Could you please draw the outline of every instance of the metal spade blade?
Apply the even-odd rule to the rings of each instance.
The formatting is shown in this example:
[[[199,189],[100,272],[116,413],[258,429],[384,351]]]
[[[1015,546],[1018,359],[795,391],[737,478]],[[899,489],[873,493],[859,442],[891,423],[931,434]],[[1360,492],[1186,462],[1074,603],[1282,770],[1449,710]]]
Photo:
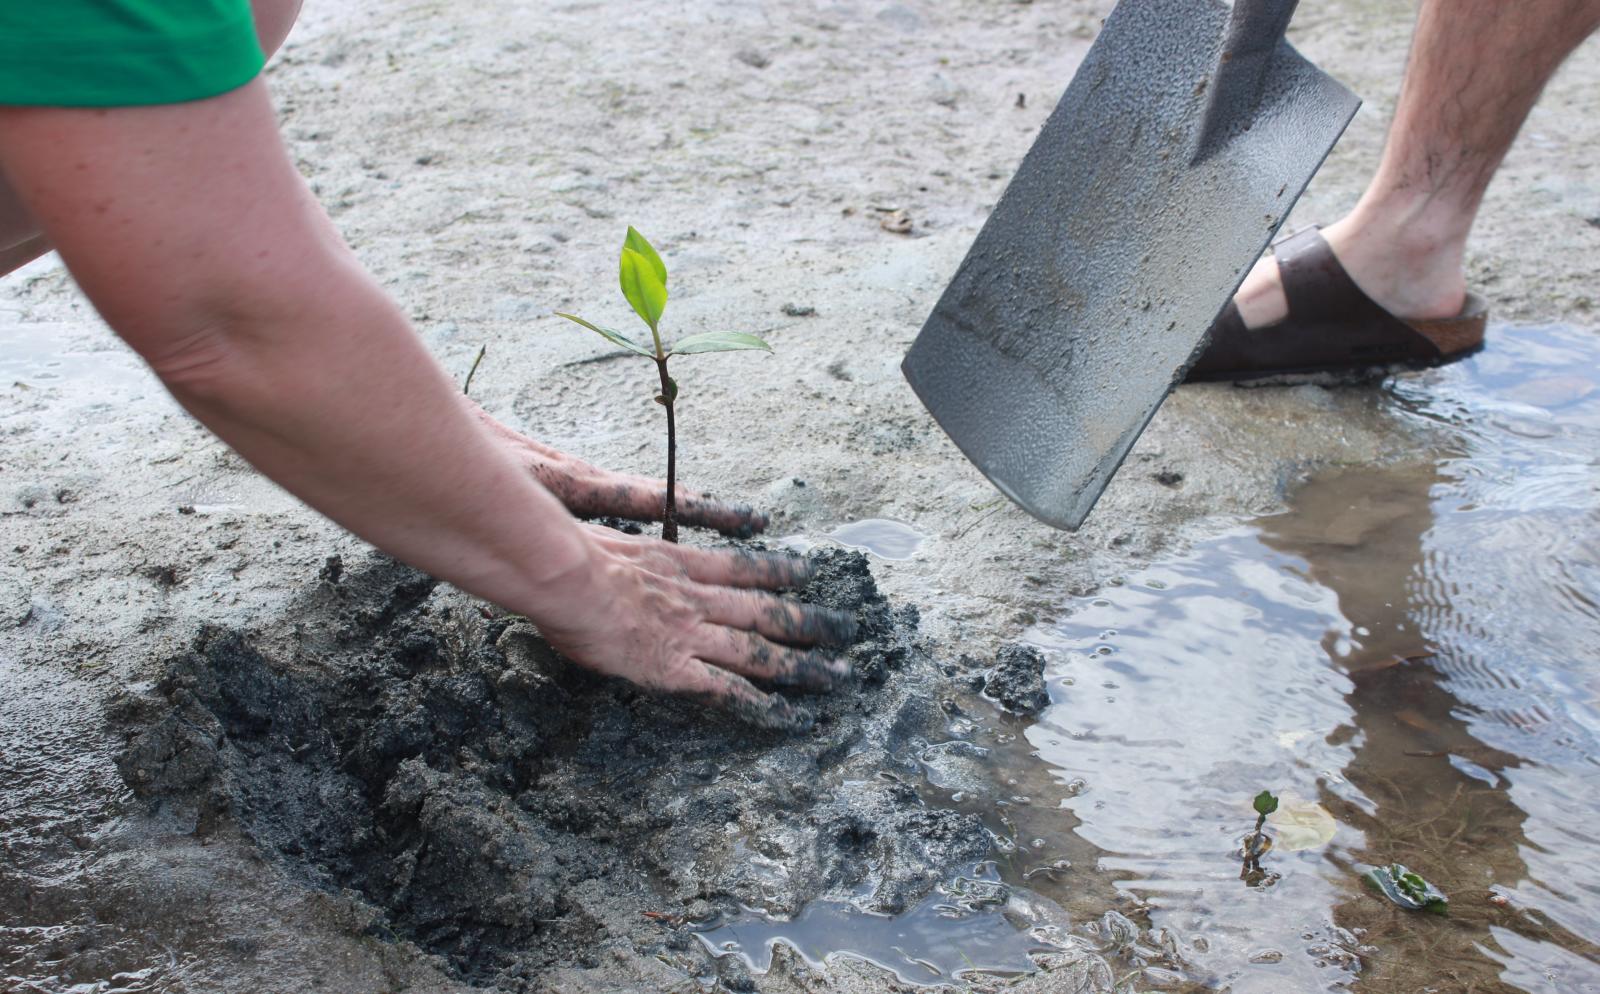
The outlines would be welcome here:
[[[921,400],[969,459],[1004,493],[1046,524],[1075,530],[1084,519],[1154,412],[1198,356],[1210,324],[1264,248],[1360,105],[1356,97],[1299,55],[1282,37],[1297,0],[1238,0],[1231,9],[1216,0],[1121,0],[909,351],[902,369]]]

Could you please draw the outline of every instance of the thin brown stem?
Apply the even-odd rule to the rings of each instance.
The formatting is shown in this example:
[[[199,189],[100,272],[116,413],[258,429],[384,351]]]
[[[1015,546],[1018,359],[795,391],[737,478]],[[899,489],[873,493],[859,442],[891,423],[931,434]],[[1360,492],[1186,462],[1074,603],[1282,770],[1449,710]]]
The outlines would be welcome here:
[[[1263,829],[1267,816],[1263,814],[1258,814],[1253,837],[1246,843],[1244,863],[1247,869],[1254,868],[1259,869]]]
[[[666,490],[663,516],[662,539],[675,544],[678,540],[675,500],[675,459],[676,449],[674,408],[676,391],[667,371],[667,356],[658,356],[656,360],[661,384],[661,396],[666,413],[667,425],[667,459]]]
[[[473,377],[486,354],[486,344],[481,345],[465,378],[463,385],[463,395],[470,395],[470,388]]]

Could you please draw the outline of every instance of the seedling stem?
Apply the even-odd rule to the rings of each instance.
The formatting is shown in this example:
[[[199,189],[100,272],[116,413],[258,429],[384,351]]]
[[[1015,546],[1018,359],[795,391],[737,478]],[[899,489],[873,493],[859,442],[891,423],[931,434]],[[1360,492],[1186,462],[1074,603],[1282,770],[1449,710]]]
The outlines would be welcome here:
[[[756,349],[772,352],[768,344],[757,336],[736,332],[708,332],[681,338],[671,349],[665,346],[659,330],[659,321],[667,301],[667,268],[652,245],[634,228],[630,227],[621,250],[619,281],[624,296],[637,314],[650,329],[654,350],[650,350],[617,331],[599,326],[577,316],[558,312],[559,316],[588,328],[614,344],[652,360],[656,364],[661,390],[653,399],[665,408],[667,432],[667,473],[662,518],[662,538],[670,543],[678,540],[676,497],[676,437],[675,404],[679,387],[668,371],[668,361],[675,354]]]

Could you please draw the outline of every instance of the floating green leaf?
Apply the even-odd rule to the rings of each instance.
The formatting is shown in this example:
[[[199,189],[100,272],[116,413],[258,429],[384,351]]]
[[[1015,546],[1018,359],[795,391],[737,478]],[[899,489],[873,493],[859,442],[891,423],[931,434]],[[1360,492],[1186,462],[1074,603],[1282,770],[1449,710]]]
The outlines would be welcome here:
[[[754,335],[737,332],[707,332],[686,337],[675,343],[671,349],[671,354],[689,354],[741,350],[759,350],[772,351],[771,345]]]
[[[619,279],[623,294],[640,317],[655,331],[664,309],[668,296],[665,286],[652,263],[642,254],[626,246],[621,251]]]
[[[615,344],[645,357],[653,357],[654,353],[646,347],[634,342],[620,333],[594,324],[580,317],[571,314],[556,312],[556,316],[564,318],[595,332]]]
[[[1448,914],[1448,900],[1445,894],[1419,875],[1399,863],[1392,863],[1386,866],[1373,868],[1363,875],[1364,880],[1397,905],[1408,910],[1422,910],[1438,914]]]
[[[1264,817],[1275,812],[1278,807],[1278,799],[1267,790],[1263,790],[1255,798],[1253,802],[1254,809],[1260,816]]]
[[[648,240],[634,228],[630,226],[627,231],[624,247],[637,252],[650,262],[661,284],[666,287],[668,280],[667,269],[659,255]]]

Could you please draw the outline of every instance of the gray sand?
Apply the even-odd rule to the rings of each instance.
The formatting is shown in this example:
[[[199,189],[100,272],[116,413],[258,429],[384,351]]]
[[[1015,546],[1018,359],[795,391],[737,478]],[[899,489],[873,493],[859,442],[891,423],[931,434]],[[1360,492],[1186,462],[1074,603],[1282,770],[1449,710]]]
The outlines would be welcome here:
[[[668,6],[618,3],[313,5],[269,73],[291,152],[361,259],[406,309],[441,362],[461,374],[487,343],[473,393],[491,413],[547,442],[623,470],[661,472],[660,425],[645,365],[597,359],[603,344],[550,315],[556,309],[624,322],[614,279],[615,249],[628,223],[650,235],[673,269],[672,332],[735,328],[764,334],[778,351],[685,359],[680,368],[680,474],[693,484],[773,509],[773,534],[818,536],[857,517],[898,518],[930,536],[911,560],[872,563],[881,590],[917,608],[938,658],[991,657],[1004,639],[1064,602],[1241,517],[1272,511],[1315,468],[1401,460],[1430,441],[1389,415],[1374,389],[1186,387],[1168,400],[1081,533],[1054,533],[997,497],[923,413],[897,371],[904,350],[1092,38],[1107,3],[980,1],[785,6],[691,1]],[[0,963],[22,978],[59,953],[82,982],[143,970],[145,990],[455,989],[448,962],[380,928],[361,894],[295,876],[236,830],[198,837],[176,816],[147,816],[115,767],[127,731],[105,713],[128,687],[146,698],[204,626],[281,632],[330,555],[364,563],[363,547],[274,488],[184,415],[93,314],[56,261],[46,258],[0,284],[0,548],[0,852]],[[1551,85],[1490,192],[1469,254],[1469,280],[1501,318],[1592,322],[1593,260],[1600,257],[1600,43],[1590,41]],[[1288,224],[1327,220],[1352,204],[1374,163],[1404,57],[1410,15],[1387,4],[1343,0],[1303,9],[1291,34],[1303,51],[1369,101]],[[695,988],[688,976],[626,944],[594,951],[595,964],[540,981],[560,990]],[[845,965],[824,976],[775,970],[764,990],[884,990],[871,969]],[[1039,974],[1024,987],[1066,991],[1064,975]],[[909,235],[880,224],[898,210],[912,220]]]

